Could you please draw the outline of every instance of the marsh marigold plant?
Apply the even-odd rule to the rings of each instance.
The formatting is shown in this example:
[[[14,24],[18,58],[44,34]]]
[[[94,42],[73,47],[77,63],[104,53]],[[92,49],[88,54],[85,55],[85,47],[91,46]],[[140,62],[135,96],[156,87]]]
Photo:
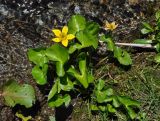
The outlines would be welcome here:
[[[127,114],[125,119],[133,120],[142,119],[141,114],[139,114],[137,109],[141,108],[140,107],[140,103],[126,96],[115,93],[111,86],[107,85],[105,81],[101,79],[97,79],[92,72],[93,69],[89,66],[93,63],[94,60],[91,60],[94,53],[98,47],[98,41],[101,40],[106,43],[107,50],[112,52],[114,56],[119,62],[121,64],[127,66],[133,64],[129,54],[127,52],[116,45],[113,40],[112,31],[117,28],[118,25],[114,22],[106,23],[105,29],[110,31],[103,35],[100,30],[100,25],[96,22],[85,19],[82,15],[77,14],[70,17],[67,26],[62,27],[62,29],[53,29],[54,37],[51,41],[57,42],[50,47],[43,48],[29,49],[27,54],[29,59],[34,65],[31,73],[33,77],[37,84],[45,86],[50,80],[54,80],[54,82],[51,86],[48,96],[47,100],[49,107],[53,107],[56,108],[62,106],[68,107],[72,101],[73,97],[78,97],[78,94],[81,94],[82,99],[85,98],[87,102],[89,112],[101,113],[107,114],[107,116],[111,114],[114,116],[118,113],[120,114],[123,113],[121,109],[125,109],[123,114]],[[71,44],[69,48],[66,48],[72,39],[76,38],[75,42]],[[48,76],[52,77],[48,81]]]
[[[68,27],[66,26],[65,25],[62,29],[62,31],[58,29],[53,29],[52,31],[55,35],[56,37],[52,39],[52,41],[57,42],[61,42],[63,46],[67,47],[68,45],[68,43],[69,41],[74,39],[76,37],[72,34],[67,34],[68,32]]]

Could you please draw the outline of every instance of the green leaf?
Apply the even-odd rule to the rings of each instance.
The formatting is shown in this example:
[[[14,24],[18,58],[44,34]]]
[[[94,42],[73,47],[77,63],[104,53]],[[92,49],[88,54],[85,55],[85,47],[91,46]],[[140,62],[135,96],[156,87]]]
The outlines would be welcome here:
[[[78,50],[82,49],[82,45],[77,43],[75,43],[75,44],[70,46],[69,50],[69,54],[71,54],[77,50],[78,48]]]
[[[61,78],[58,84],[59,88],[65,91],[69,91],[73,89],[74,88],[74,84],[73,83],[68,77],[63,77],[65,78]]]
[[[101,91],[98,90],[95,92],[97,100],[98,103],[111,102],[113,100],[112,96],[114,93],[113,94],[113,89],[109,88],[108,89]]]
[[[119,100],[118,102],[117,96],[113,96],[113,102],[112,103],[114,107],[118,108],[120,105]]]
[[[106,39],[111,37],[108,35],[104,35],[103,33],[100,37],[100,40],[107,43],[109,41]]]
[[[123,52],[121,48],[117,47],[115,47],[114,52],[114,57],[116,57],[117,58],[122,56],[122,52]]]
[[[96,99],[98,103],[111,102],[112,100],[112,98],[108,97],[107,98],[107,94],[103,92],[99,91],[100,92],[96,92]]]
[[[134,110],[130,107],[126,107],[127,110],[129,115],[131,118],[131,119],[135,119],[137,116],[137,115]]]
[[[102,91],[108,95],[106,96],[110,96],[114,94],[114,92],[112,88],[109,88],[104,91]]]
[[[84,29],[86,26],[86,21],[84,17],[80,15],[73,15],[70,19],[68,23],[68,29],[70,34],[74,34],[75,36],[76,32],[80,32],[79,31]]]
[[[105,84],[104,80],[99,79],[101,80],[98,81],[98,85],[95,86],[97,86],[97,90],[101,91],[104,87],[105,85]]]
[[[77,72],[74,68],[75,67],[73,67],[69,68],[69,70],[67,72],[74,77],[82,84],[84,88],[87,88],[88,86],[87,77],[86,72],[87,74],[86,70],[86,67],[82,68],[84,67],[81,67],[81,71],[82,70],[86,71],[82,73]],[[80,69],[80,64],[83,65],[84,62],[80,61],[82,62],[79,62],[79,67]]]
[[[94,80],[94,76],[91,74],[89,72],[87,77],[88,83],[92,83]]]
[[[153,47],[155,47],[157,52],[160,52],[160,43],[158,43]]]
[[[40,67],[36,65],[32,70],[32,75],[34,79],[35,79],[38,84],[43,85],[47,83],[47,75],[48,65],[46,64],[42,66],[44,67],[40,68]]]
[[[69,54],[67,49],[58,44],[54,44],[54,45],[47,49],[46,50],[46,55],[49,59],[50,60],[51,60],[56,62],[56,72],[58,76],[63,77],[65,73],[64,68],[63,69],[64,64],[68,61],[69,57]]]
[[[101,105],[97,107],[102,111],[105,112],[107,111],[107,106],[103,106]]]
[[[100,28],[98,27],[100,27],[98,23],[91,21],[89,21],[88,23],[87,21],[86,28],[83,30],[87,31],[92,35],[98,36],[98,33]]]
[[[133,43],[142,44],[151,44],[153,40],[147,39],[137,39],[133,41],[135,42]]]
[[[132,60],[130,56],[127,52],[127,51],[120,49],[122,48],[116,47],[114,49],[114,57],[117,58],[120,63],[120,64],[125,65],[131,65],[132,64]]]
[[[158,53],[154,58],[154,60],[157,62],[155,63],[160,63],[160,53]]]
[[[70,70],[67,71],[70,75],[74,77],[82,84],[84,88],[87,88],[89,84],[88,77],[89,74],[88,74],[86,66],[86,59],[83,59],[79,61],[79,67],[80,73],[77,71],[76,70],[73,66],[68,69]]]
[[[76,37],[81,44],[82,44],[82,48],[83,48],[87,47],[92,46],[96,49],[98,45],[98,37],[99,25],[97,23],[93,22],[87,22],[86,28],[82,31],[79,31],[76,35]]]
[[[58,78],[57,78],[54,85],[52,87],[50,91],[48,96],[48,100],[50,100],[53,96],[54,98],[54,96],[58,91],[58,84],[60,79]]]
[[[130,98],[126,96],[118,96],[118,100],[124,105],[127,107],[130,106],[135,106],[140,107],[140,103],[137,101]]]
[[[108,40],[107,44],[107,48],[109,51],[113,51],[115,46],[111,38],[106,39]]]
[[[114,109],[113,106],[111,104],[107,104],[107,108],[110,113],[115,113],[116,111],[115,107]]]
[[[58,107],[62,105],[63,105],[64,101],[62,97],[58,95],[54,95],[54,97],[53,97],[49,100],[48,101],[48,105],[51,107]]]
[[[117,58],[120,63],[120,64],[127,65],[131,65],[132,63],[132,62],[130,55],[126,52],[128,51],[123,50],[120,48],[116,46],[115,46],[114,42],[113,42],[111,37],[106,35],[107,36],[103,35],[101,36],[101,40],[107,43],[107,49],[114,52],[114,57]]]
[[[150,26],[152,25],[150,25],[146,22],[142,22],[143,26],[147,29],[151,31],[151,32],[155,30]]]
[[[68,106],[71,100],[71,99],[70,95],[66,94],[65,94],[63,98],[66,108]]]
[[[13,107],[17,104],[23,105],[27,108],[33,107],[32,106],[35,101],[35,92],[32,86],[28,84],[19,85],[16,81],[12,80],[10,81],[3,87],[3,91],[2,96],[4,97],[6,105]]]
[[[147,34],[153,31],[150,30],[145,28],[144,28],[142,29],[141,30],[142,35],[143,34]]]
[[[100,109],[95,105],[91,104],[90,107],[92,111],[98,111]]]
[[[53,97],[48,101],[48,105],[51,107],[58,107],[64,104],[66,105],[64,106],[68,106],[71,100],[71,97],[67,94],[63,95],[65,96],[58,95],[54,95],[54,97]]]
[[[31,49],[29,49],[28,54],[27,52],[29,60],[33,62],[35,64],[42,67],[45,63],[48,63],[48,60],[46,56],[45,55],[45,50]]]
[[[107,43],[107,48],[109,51],[113,51],[115,46],[115,45],[111,37],[103,35],[101,36],[101,40]]]
[[[155,15],[156,16],[156,20],[159,20],[160,18],[160,10],[158,10]]]
[[[134,107],[132,106],[136,107],[140,107],[140,103],[137,101],[125,96],[117,96],[119,101],[124,105],[127,110],[129,115],[131,118],[131,119],[135,119],[137,115],[133,109],[130,107]]]

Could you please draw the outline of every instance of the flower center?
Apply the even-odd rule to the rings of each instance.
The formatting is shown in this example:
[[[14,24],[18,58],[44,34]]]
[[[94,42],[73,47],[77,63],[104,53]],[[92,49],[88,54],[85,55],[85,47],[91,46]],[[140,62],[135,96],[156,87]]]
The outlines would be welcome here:
[[[61,38],[62,40],[66,40],[67,38],[67,36],[66,35],[62,33]]]

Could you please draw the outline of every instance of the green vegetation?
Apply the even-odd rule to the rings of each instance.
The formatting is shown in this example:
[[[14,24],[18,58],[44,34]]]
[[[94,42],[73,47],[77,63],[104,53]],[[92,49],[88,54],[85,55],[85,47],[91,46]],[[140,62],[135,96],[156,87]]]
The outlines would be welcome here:
[[[157,53],[158,54],[154,57],[155,61],[155,62],[160,63],[160,11],[157,11],[155,15],[156,20],[155,20],[156,22],[154,26],[153,24],[153,26],[146,22],[143,22],[143,28],[141,29],[141,33],[145,35],[146,35],[148,36],[144,39],[139,39],[135,40],[135,43],[144,44],[149,44],[154,48],[156,49]]]
[[[117,46],[112,35],[112,31],[118,26],[113,21],[113,25],[107,23],[108,30],[112,30],[106,35],[102,34],[100,37],[99,34],[100,26],[96,23],[92,21],[87,21],[83,16],[79,15],[73,15],[68,22],[68,26],[63,27],[62,32],[58,29],[53,29],[52,31],[57,37],[51,40],[57,43],[47,48],[37,48],[29,49],[27,54],[29,59],[34,65],[31,73],[33,77],[37,84],[41,85],[45,85],[48,83],[53,84],[49,92],[48,97],[48,105],[51,107],[69,106],[71,100],[79,95],[87,102],[89,115],[94,113],[102,115],[102,120],[107,120],[110,115],[126,120],[137,120],[142,121],[147,120],[146,117],[147,113],[144,112],[139,101],[144,101],[141,97],[135,98],[139,100],[138,101],[131,99],[132,94],[127,93],[129,96],[124,95],[123,89],[114,89],[114,84],[117,83],[116,79],[112,78],[113,83],[107,83],[103,80],[111,78],[103,78],[106,76],[96,76],[93,72],[90,66],[91,65],[92,53],[95,52],[98,46],[98,41],[99,39],[106,43],[106,47],[108,51],[112,52],[113,57],[117,59],[117,60],[123,67],[127,67],[133,64],[131,57],[127,51]],[[35,94],[34,90],[32,86],[27,84],[20,85],[15,81],[9,81],[3,88],[2,96],[4,97],[6,105],[13,107],[17,104],[23,105],[27,108],[31,107],[35,101]],[[149,35],[144,39],[139,39],[135,40],[136,43],[143,44],[149,44],[156,49],[158,53],[155,57],[155,61],[159,63],[160,61],[160,31],[160,10],[156,14],[156,24],[153,28],[149,23],[143,22],[144,28],[141,30],[142,34]],[[126,76],[123,81],[127,81],[128,85],[135,90],[132,92],[140,93],[140,90],[145,92],[146,91],[150,93],[158,91],[153,88],[153,84],[148,81],[148,75],[144,76],[142,72],[138,79],[142,79],[146,83],[150,84],[151,86],[142,89],[143,84],[134,82],[136,77],[131,76],[128,71],[121,77]],[[148,95],[152,97],[147,97],[147,99],[152,99],[151,104],[155,104],[155,106],[159,104],[158,102],[152,103],[156,100],[160,100],[154,95],[150,94]],[[104,66],[103,64],[103,68],[100,68],[100,74],[108,72],[108,65]],[[20,119],[28,121],[30,117],[26,119],[20,114],[16,114]],[[52,79],[48,80],[48,75],[51,68],[52,70]],[[119,73],[118,66],[114,73]],[[50,117],[50,120],[55,120],[55,117]],[[121,91],[119,90],[123,90],[122,93],[116,93]],[[138,75],[137,73],[133,75]],[[119,82],[120,84],[123,82]]]
[[[115,113],[119,110],[116,109],[119,108],[121,106],[122,106],[127,110],[128,114],[129,115],[131,119],[135,119],[136,118],[140,119],[142,117],[138,117],[134,110],[133,111],[132,107],[136,108],[134,107],[140,107],[140,103],[136,101],[129,98],[130,97],[116,95],[113,90],[112,88],[106,88],[105,83],[103,80],[99,80],[98,83],[99,84],[96,84],[94,92],[92,97],[95,104],[92,104],[91,106],[91,110],[96,111],[100,110],[101,111],[107,113]]]
[[[113,37],[110,36],[112,35],[102,35],[101,38],[101,40],[105,42],[107,45],[107,47],[106,47],[109,51],[113,52],[114,56],[119,62],[120,64],[125,65],[127,66],[132,64],[132,60],[130,56],[127,52],[128,51],[126,51],[115,45],[115,43],[113,41]]]
[[[55,44],[50,47],[46,48],[30,49],[28,53],[29,60],[35,64],[32,70],[32,74],[37,83],[41,85],[48,83],[47,76],[47,72],[49,71],[48,67],[51,66],[55,71],[53,79],[54,83],[49,93],[48,98],[48,102],[49,106],[54,107],[58,107],[63,105],[68,106],[72,98],[71,93],[72,91],[75,94],[87,95],[87,99],[91,106],[90,110],[94,111],[109,113],[115,113],[118,111],[117,108],[124,107],[128,113],[128,119],[141,119],[138,113],[134,111],[132,107],[136,108],[140,108],[140,103],[126,96],[122,96],[115,94],[112,88],[108,88],[103,80],[99,79],[100,80],[95,80],[91,70],[89,68],[91,67],[87,66],[92,62],[89,61],[91,57],[91,49],[96,49],[98,46],[98,41],[99,25],[96,23],[91,21],[87,21],[83,16],[79,15],[73,15],[69,21],[68,24],[69,34],[66,33],[68,32],[65,26],[62,31],[55,29],[51,30],[57,35],[55,36],[60,37],[60,41],[55,37],[54,41],[58,42],[62,41],[62,45],[58,43]],[[132,64],[132,60],[127,52],[116,46],[112,43],[110,38],[101,37],[109,45],[109,50],[114,52],[114,57],[116,57],[120,63],[124,65],[128,65]],[[63,47],[69,44],[64,44],[64,41],[68,41],[67,39],[65,40],[64,36],[66,37],[70,34],[76,38],[70,43],[68,48]]]

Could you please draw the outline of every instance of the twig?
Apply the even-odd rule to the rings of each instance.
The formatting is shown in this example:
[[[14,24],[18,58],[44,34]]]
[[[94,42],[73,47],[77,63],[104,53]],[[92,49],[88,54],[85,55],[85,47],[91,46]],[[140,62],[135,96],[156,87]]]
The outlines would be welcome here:
[[[150,44],[141,44],[127,43],[115,43],[116,45],[125,46],[135,47],[146,48],[156,48]]]

